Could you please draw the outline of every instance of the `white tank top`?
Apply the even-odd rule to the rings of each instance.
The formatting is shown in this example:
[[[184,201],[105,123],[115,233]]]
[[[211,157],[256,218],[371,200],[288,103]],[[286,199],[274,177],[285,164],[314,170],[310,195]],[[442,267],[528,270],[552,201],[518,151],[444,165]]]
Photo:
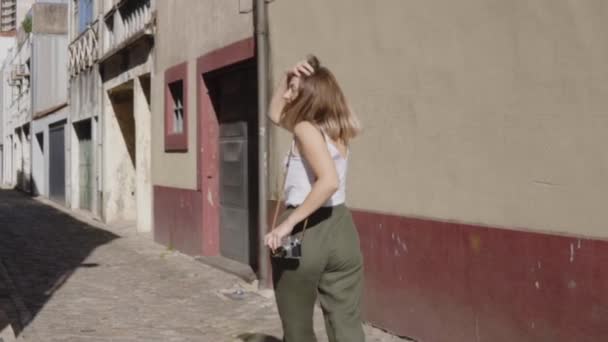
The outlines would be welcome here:
[[[295,154],[295,142],[293,142],[289,153],[285,160],[285,165],[287,168],[287,173],[285,182],[284,195],[286,205],[297,206],[301,204],[310,192],[315,179],[314,173],[308,162],[301,156]],[[334,162],[339,179],[339,189],[322,205],[325,207],[335,206],[345,202],[345,186],[349,151],[348,149],[346,158],[343,157],[337,147],[326,138],[326,142],[331,156]]]

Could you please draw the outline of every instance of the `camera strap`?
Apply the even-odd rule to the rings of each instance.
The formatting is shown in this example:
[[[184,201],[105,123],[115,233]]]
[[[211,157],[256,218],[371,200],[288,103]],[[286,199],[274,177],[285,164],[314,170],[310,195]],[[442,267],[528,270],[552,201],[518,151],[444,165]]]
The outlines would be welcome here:
[[[295,137],[292,141],[287,160],[287,162],[284,167],[281,187],[280,187],[276,205],[274,213],[271,227],[271,231],[275,229],[277,221],[279,210],[281,204],[288,171],[291,160],[294,153],[293,151],[295,144]],[[301,240],[303,244],[303,242],[306,229],[307,228],[308,218],[305,218],[301,234]]]

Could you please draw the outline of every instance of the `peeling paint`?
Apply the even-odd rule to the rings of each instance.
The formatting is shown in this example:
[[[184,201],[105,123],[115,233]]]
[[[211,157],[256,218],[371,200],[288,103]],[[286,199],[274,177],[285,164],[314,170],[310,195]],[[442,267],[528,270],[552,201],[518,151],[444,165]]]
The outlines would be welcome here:
[[[473,235],[469,237],[470,242],[470,246],[473,251],[477,253],[478,252],[479,252],[481,245],[481,238],[477,235]]]
[[[574,260],[574,245],[572,242],[570,245],[570,262],[571,264]]]
[[[580,249],[581,247],[581,241],[579,238],[577,244],[577,249]]]
[[[537,265],[538,269],[541,269],[541,262],[539,261],[537,261]]]
[[[534,284],[537,289],[540,289],[540,282],[538,281],[536,281],[535,284]]]
[[[562,185],[555,183],[549,181],[541,180],[534,180],[533,183],[539,185],[551,187],[560,186]]]
[[[215,206],[214,205],[212,194],[210,190],[208,190],[207,196],[207,200],[211,206]]]
[[[568,283],[568,287],[569,289],[573,289],[577,287],[577,285],[576,281],[572,280],[571,279]]]
[[[475,318],[475,327],[476,341],[478,342],[480,341],[479,324],[479,320],[477,316]]]

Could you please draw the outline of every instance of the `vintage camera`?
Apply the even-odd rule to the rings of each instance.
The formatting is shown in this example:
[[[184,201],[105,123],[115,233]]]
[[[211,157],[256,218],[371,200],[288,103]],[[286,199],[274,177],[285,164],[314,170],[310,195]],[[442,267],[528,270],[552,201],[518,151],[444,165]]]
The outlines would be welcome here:
[[[302,243],[300,239],[294,236],[288,236],[283,239],[283,244],[275,250],[272,254],[273,257],[291,259],[299,259],[302,254]]]

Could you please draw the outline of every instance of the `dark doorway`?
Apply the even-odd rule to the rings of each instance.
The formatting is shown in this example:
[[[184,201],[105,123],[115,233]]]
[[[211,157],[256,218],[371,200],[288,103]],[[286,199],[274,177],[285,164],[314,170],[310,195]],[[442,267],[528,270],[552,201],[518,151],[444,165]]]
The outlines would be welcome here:
[[[65,124],[49,127],[49,197],[50,199],[63,205],[65,204]]]
[[[46,168],[44,138],[44,132],[36,132],[32,152],[32,162],[33,164],[37,157],[41,160],[40,164],[32,167],[33,186],[33,190],[32,194],[35,196],[42,194],[48,194],[47,191],[48,185],[45,184]]]
[[[82,209],[91,210],[93,197],[93,149],[91,125],[91,120],[85,120],[74,124],[74,128],[78,139],[78,178],[79,200],[79,208]]]
[[[257,95],[257,73],[254,59],[240,63],[205,74],[204,78],[219,124],[219,182],[220,204],[220,251],[223,256],[252,266],[257,270],[257,233],[258,174]]]

